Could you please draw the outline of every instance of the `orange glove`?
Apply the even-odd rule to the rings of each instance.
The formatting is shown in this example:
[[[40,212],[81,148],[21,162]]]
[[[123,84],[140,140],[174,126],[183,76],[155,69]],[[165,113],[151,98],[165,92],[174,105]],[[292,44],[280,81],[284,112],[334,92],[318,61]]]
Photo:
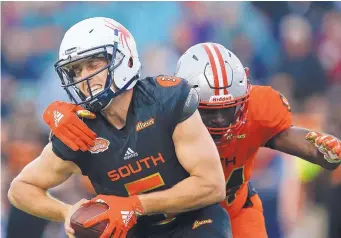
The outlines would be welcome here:
[[[314,144],[317,149],[323,154],[324,154],[324,158],[330,163],[340,163],[341,161],[341,141],[338,139],[330,135],[325,135],[318,132],[309,132],[306,136],[306,140],[307,140],[313,144]]]
[[[62,141],[62,142],[73,150],[76,151],[80,149],[85,152],[91,147],[95,145],[94,142],[97,136],[83,121],[78,118],[78,116],[82,118],[93,119],[97,117],[92,113],[86,110],[81,106],[59,101],[55,101],[48,106],[45,110],[43,114],[43,118],[45,122],[51,129],[54,135]]]
[[[107,211],[95,217],[88,220],[84,223],[84,227],[88,228],[96,224],[106,220],[108,221],[108,225],[100,237],[101,238],[107,238],[111,237],[116,238],[125,238],[128,232],[137,222],[137,216],[143,214],[143,208],[140,201],[137,196],[125,197],[121,197],[110,195],[98,195],[89,202],[101,202],[105,203],[110,207]]]

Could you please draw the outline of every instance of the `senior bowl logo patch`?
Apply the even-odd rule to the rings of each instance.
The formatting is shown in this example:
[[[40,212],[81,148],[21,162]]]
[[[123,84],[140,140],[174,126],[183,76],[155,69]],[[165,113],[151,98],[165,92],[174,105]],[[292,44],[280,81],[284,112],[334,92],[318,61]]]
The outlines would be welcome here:
[[[108,148],[110,144],[110,142],[106,139],[99,137],[95,139],[95,145],[89,149],[90,152],[94,154],[96,154],[102,152],[103,152],[108,149]]]

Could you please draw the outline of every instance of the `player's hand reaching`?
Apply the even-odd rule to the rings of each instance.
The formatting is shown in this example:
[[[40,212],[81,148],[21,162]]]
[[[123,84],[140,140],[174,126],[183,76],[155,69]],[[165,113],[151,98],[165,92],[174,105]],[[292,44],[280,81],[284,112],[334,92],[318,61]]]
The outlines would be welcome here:
[[[137,220],[137,216],[143,214],[143,208],[140,201],[137,196],[125,197],[119,197],[111,195],[99,195],[92,199],[91,198],[91,202],[101,202],[105,203],[110,207],[107,211],[89,220],[84,223],[84,227],[88,228],[94,225],[103,221],[107,221],[108,225],[102,234],[100,238],[107,238],[111,237],[116,238],[125,238],[129,230],[136,224]]]
[[[322,134],[318,132],[309,132],[306,137],[306,140],[310,141],[313,145],[314,144],[317,149],[323,154],[325,159],[330,163],[340,163],[341,161],[341,141],[338,139],[330,135]]]
[[[55,101],[48,106],[45,110],[43,114],[43,118],[46,123],[51,129],[54,135],[62,141],[66,145],[75,151],[81,150],[86,151],[91,147],[95,145],[95,140],[97,136],[95,132],[94,132],[81,120],[79,118],[93,119],[97,116],[91,112],[78,105],[73,104],[59,101]]]

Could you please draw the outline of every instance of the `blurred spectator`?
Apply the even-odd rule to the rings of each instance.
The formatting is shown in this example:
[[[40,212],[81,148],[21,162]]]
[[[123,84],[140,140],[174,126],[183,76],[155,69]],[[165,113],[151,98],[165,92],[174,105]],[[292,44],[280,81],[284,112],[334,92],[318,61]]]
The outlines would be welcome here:
[[[33,27],[29,27],[24,24],[24,19],[30,12],[40,16],[46,14],[48,15],[57,9],[54,8],[59,4],[38,2],[34,3],[21,2],[16,4],[8,3],[4,3],[4,9],[2,9],[3,16],[2,31],[2,39],[1,70],[15,77],[17,80],[34,81],[40,76],[42,70],[50,61],[51,53],[56,50],[61,39],[62,33],[62,29],[58,26],[54,24],[43,24]]]
[[[23,168],[25,166],[39,155],[43,148],[43,146],[46,142],[46,136],[41,135],[41,130],[36,121],[36,113],[33,101],[22,101],[14,105],[13,111],[8,121],[7,130],[8,134],[7,137],[6,144],[2,144],[3,152],[5,154],[7,171],[10,172],[6,175],[10,177],[5,180],[10,182]],[[10,206],[7,224],[7,238],[28,237],[40,237],[48,221],[30,215],[11,206]],[[8,189],[9,184],[5,185]]]
[[[336,3],[325,1],[271,1],[273,2],[265,1],[255,1],[251,3],[256,6],[263,14],[267,16],[272,23],[272,30],[274,35],[276,39],[280,39],[280,23],[282,18],[287,15],[292,14],[296,14],[304,17],[308,20],[312,27],[314,33],[318,33],[320,27],[321,19],[326,10],[331,10]]]
[[[187,21],[190,27],[189,29],[192,33],[192,40],[191,45],[212,40],[214,32],[214,20],[211,12],[206,9],[213,3],[207,2],[183,2],[184,8],[184,13],[186,17],[186,21]]]
[[[281,24],[281,36],[284,53],[282,60],[279,66],[278,73],[287,73],[292,77],[293,89],[293,99],[296,100],[298,105],[303,105],[304,101],[310,96],[314,94],[323,94],[327,86],[327,81],[325,73],[321,65],[312,49],[312,37],[311,28],[308,22],[302,17],[295,15],[290,15],[283,18]]]
[[[176,52],[179,56],[184,53],[187,49],[193,45],[192,42],[194,42],[193,38],[194,38],[192,31],[191,31],[189,23],[181,21],[176,24],[178,25],[173,26],[172,31],[172,37],[171,35],[172,44]]]
[[[207,8],[212,6],[210,2],[182,2],[181,4],[183,5],[182,14],[179,19],[176,20],[176,24],[172,28],[172,39],[175,49],[179,55],[179,56],[185,52],[191,46],[201,42],[211,41],[214,36],[214,20],[210,14],[210,11],[207,11]]]
[[[327,206],[329,218],[329,238],[337,238],[341,237],[341,206],[340,202],[341,192],[341,166],[337,170],[333,171],[331,178],[331,184],[328,198]],[[326,125],[326,132],[341,138],[341,109],[340,105],[341,99],[341,83],[332,87],[331,89],[327,91],[328,103],[328,109]]]
[[[319,57],[325,70],[327,71],[328,76],[329,84],[341,83],[341,12],[330,12],[325,15],[323,23],[322,34],[322,40],[321,44],[319,48]]]
[[[23,167],[35,158],[38,157],[43,148],[43,145],[47,143],[47,139],[46,134],[42,134],[41,128],[37,122],[36,117],[35,104],[31,101],[22,101],[16,105],[9,121],[8,131],[10,132],[8,141],[9,143],[5,146],[4,151],[7,155],[8,161],[8,168],[15,177],[23,168]]]
[[[1,78],[1,116],[2,118],[7,117],[11,112],[12,108],[12,103],[14,100],[16,91],[17,83],[14,78],[10,75],[2,73]]]
[[[287,206],[282,206],[281,216],[284,218],[282,223],[286,237],[288,238],[309,237],[319,238],[324,236],[326,231],[327,221],[326,213],[321,202],[321,196],[325,197],[327,189],[325,178],[325,173],[330,172],[324,170],[319,166],[310,163],[297,157],[288,156],[286,157],[293,159],[294,165],[291,169],[295,170],[290,172],[290,168],[285,169],[287,173],[295,173],[297,178],[297,184],[288,184],[285,194],[288,194],[287,198],[281,201]],[[323,131],[324,119],[323,114],[319,112],[314,112],[307,111],[299,113],[294,113],[293,118],[294,126],[303,127],[314,130]],[[293,191],[296,196],[296,201],[292,195]]]
[[[249,2],[214,2],[214,8],[210,13],[215,16],[215,29],[216,39],[229,49],[231,49],[234,41],[238,39],[240,34],[248,40],[252,54],[255,59],[253,59],[261,62],[254,65],[256,66],[260,65],[270,72],[272,71],[278,60],[278,43],[275,41],[271,31],[271,22],[256,8]],[[259,71],[261,70],[255,69],[253,71]]]
[[[151,45],[151,46],[146,48],[142,53],[140,57],[141,57],[141,61],[143,65],[142,69],[142,73],[143,77],[150,76],[156,76],[161,74],[166,75],[173,75],[179,55],[170,48],[168,47],[157,46]]]
[[[267,232],[269,238],[279,238],[283,237],[284,231],[287,235],[293,228],[296,220],[296,215],[298,203],[299,183],[297,174],[295,168],[295,158],[276,151],[265,148],[262,148],[258,151],[254,166],[254,171],[252,177],[252,182],[259,194],[262,200],[264,212],[265,221]],[[290,190],[290,195],[288,194]]]
[[[254,50],[249,38],[245,35],[241,33],[241,34],[236,35],[232,42],[230,50],[236,54],[241,61],[243,65],[244,65],[250,68],[250,78],[252,81],[253,85],[260,84],[265,84],[267,83],[267,79],[269,75],[269,71],[265,65],[260,58],[256,55],[255,54]]]

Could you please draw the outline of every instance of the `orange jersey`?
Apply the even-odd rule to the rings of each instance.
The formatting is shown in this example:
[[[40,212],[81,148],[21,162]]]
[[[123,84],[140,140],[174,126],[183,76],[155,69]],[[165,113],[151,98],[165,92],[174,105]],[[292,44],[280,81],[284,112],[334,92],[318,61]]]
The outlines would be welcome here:
[[[292,125],[292,114],[290,110],[290,106],[285,98],[277,91],[268,86],[252,86],[245,124],[241,128],[236,135],[231,136],[229,143],[218,147],[224,171],[226,181],[227,197],[221,204],[229,213],[232,218],[237,215],[240,210],[244,205],[246,201],[248,190],[247,184],[250,179],[253,167],[255,156],[259,148],[263,146],[274,136],[280,132],[288,128]]]

